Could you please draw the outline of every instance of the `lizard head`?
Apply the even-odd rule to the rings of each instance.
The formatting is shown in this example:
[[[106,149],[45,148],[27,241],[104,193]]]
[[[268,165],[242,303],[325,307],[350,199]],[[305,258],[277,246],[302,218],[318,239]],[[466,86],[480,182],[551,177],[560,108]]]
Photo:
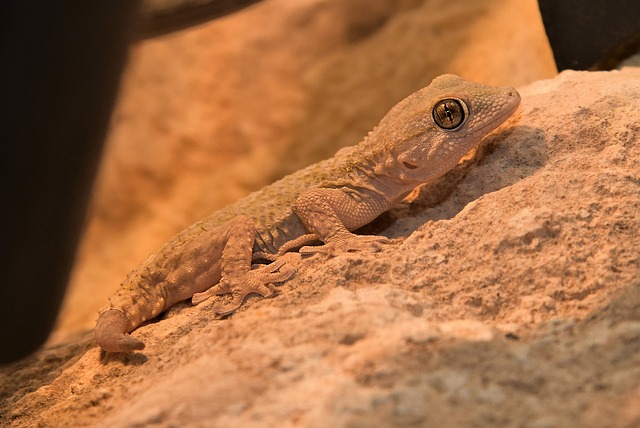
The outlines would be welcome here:
[[[473,83],[453,75],[445,75],[435,78],[429,86],[411,95],[393,107],[371,134],[369,140],[383,150],[375,171],[377,175],[392,177],[408,185],[415,185],[435,179],[453,168],[464,155],[479,144],[484,137],[508,119],[517,108],[520,102],[520,96],[515,89],[508,87],[495,87]]]

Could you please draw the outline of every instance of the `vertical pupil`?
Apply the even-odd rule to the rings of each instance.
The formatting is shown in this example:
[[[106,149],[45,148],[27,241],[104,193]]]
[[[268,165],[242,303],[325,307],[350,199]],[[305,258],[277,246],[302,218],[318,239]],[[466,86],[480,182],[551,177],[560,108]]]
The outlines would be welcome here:
[[[446,103],[445,102],[444,107],[445,113],[449,121],[453,122],[453,115],[451,110],[448,104]]]

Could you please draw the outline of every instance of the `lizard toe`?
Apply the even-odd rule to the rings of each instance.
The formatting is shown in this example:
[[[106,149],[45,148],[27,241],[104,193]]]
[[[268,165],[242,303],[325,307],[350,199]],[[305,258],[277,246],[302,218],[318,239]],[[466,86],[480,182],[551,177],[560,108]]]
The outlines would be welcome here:
[[[223,295],[232,292],[229,282],[223,280],[208,289],[204,292],[196,293],[192,296],[191,301],[193,305],[197,305],[205,301],[211,297],[218,295]]]
[[[286,261],[280,260],[247,272],[247,275],[264,284],[271,283],[277,283],[285,281],[291,277],[294,273],[295,269],[287,265]]]
[[[245,289],[247,288],[240,286],[235,288],[232,294],[232,300],[228,304],[220,305],[220,304],[213,307],[213,311],[218,315],[223,316],[228,315],[236,311],[242,304],[247,295],[253,291]],[[265,297],[267,297],[264,294],[258,293]]]
[[[339,254],[349,252],[377,252],[382,251],[384,245],[390,244],[392,241],[391,239],[383,236],[363,235],[352,235],[345,238],[334,240],[323,245],[317,246],[304,246],[298,251],[304,256],[319,254],[323,254],[333,257]]]

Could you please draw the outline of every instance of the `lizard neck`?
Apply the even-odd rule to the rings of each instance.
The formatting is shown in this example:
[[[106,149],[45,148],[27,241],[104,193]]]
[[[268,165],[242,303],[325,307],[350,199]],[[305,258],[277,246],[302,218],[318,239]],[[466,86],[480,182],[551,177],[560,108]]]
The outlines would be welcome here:
[[[394,174],[388,172],[382,167],[387,161],[388,157],[383,151],[370,149],[376,145],[360,144],[345,158],[345,162],[346,170],[349,171],[349,180],[358,187],[366,189],[381,196],[390,207],[408,195],[411,191],[422,183],[422,181],[406,179],[401,178]]]

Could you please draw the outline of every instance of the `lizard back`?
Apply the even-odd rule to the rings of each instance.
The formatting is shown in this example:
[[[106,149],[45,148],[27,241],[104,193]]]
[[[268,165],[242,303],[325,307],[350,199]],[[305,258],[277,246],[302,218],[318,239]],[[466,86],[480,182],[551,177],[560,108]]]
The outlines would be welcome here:
[[[330,188],[355,187],[354,183],[366,182],[368,175],[363,156],[355,153],[364,142],[352,149],[351,153],[321,161],[289,175],[213,213],[184,231],[179,235],[191,236],[200,234],[199,230],[215,228],[240,215],[248,216],[256,223],[257,234],[254,250],[274,254],[284,243],[309,233],[293,210],[296,201],[301,194],[312,188]]]

